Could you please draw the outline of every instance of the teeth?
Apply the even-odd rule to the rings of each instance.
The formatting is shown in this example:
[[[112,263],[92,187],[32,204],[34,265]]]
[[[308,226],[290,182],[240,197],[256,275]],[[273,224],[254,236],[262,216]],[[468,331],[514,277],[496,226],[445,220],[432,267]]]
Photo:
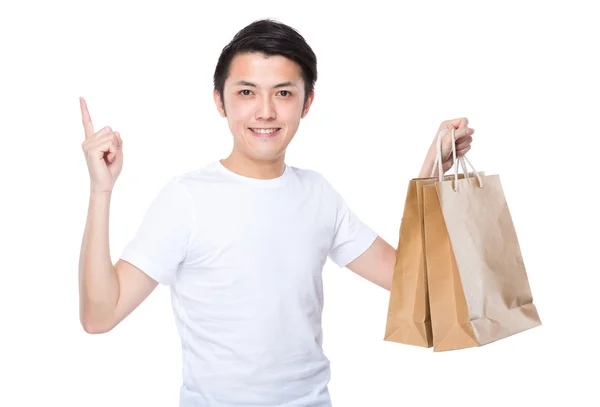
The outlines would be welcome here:
[[[257,133],[262,134],[267,134],[272,133],[278,130],[278,128],[273,128],[269,129],[250,129]]]

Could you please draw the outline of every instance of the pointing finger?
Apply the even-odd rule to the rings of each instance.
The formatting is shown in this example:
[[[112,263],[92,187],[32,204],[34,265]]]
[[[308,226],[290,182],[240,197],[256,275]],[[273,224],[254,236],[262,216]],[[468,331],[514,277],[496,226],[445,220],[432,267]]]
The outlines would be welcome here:
[[[84,129],[86,139],[87,139],[91,138],[94,134],[93,126],[92,123],[90,115],[88,110],[87,105],[83,97],[80,97],[80,105],[82,116],[82,121]]]

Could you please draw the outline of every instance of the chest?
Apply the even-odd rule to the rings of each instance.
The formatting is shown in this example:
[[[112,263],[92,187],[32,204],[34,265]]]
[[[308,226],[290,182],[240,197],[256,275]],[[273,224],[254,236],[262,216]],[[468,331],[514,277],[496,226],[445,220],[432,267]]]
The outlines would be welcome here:
[[[189,274],[199,273],[208,278],[229,284],[240,282],[259,284],[263,282],[297,282],[320,275],[332,242],[335,222],[335,213],[333,208],[317,194],[306,193],[300,194],[278,194],[274,192],[269,195],[244,194],[243,191],[237,194],[230,194],[226,196],[216,196],[206,200],[197,214],[196,235],[186,261]]]

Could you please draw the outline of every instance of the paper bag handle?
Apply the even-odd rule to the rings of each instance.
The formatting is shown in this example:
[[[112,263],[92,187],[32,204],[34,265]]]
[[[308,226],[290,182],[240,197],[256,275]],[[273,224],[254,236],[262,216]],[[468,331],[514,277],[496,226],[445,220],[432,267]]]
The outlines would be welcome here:
[[[438,167],[438,171],[439,181],[442,182],[444,177],[441,153],[441,143],[443,136],[449,132],[451,132],[451,141],[454,166],[454,179],[453,188],[455,192],[457,190],[458,172],[458,166],[461,166],[466,179],[470,183],[472,177],[469,176],[465,161],[469,164],[473,171],[479,182],[479,187],[483,189],[483,183],[481,178],[474,167],[468,159],[465,154],[457,159],[456,154],[455,129],[445,129],[439,132],[437,142],[437,152],[434,165],[430,176],[433,177],[435,170],[435,163]]]

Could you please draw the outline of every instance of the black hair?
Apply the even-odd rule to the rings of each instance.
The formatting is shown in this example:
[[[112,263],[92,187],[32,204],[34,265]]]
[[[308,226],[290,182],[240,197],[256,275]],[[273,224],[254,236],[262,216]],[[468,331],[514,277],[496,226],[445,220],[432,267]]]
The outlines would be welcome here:
[[[297,63],[301,69],[305,92],[304,106],[312,92],[317,78],[317,62],[316,55],[300,33],[293,28],[287,25],[272,19],[262,19],[253,22],[239,31],[230,42],[223,49],[217,63],[213,77],[214,88],[218,93],[224,106],[223,92],[226,79],[229,73],[231,62],[238,53],[259,53],[269,56],[281,55]]]

